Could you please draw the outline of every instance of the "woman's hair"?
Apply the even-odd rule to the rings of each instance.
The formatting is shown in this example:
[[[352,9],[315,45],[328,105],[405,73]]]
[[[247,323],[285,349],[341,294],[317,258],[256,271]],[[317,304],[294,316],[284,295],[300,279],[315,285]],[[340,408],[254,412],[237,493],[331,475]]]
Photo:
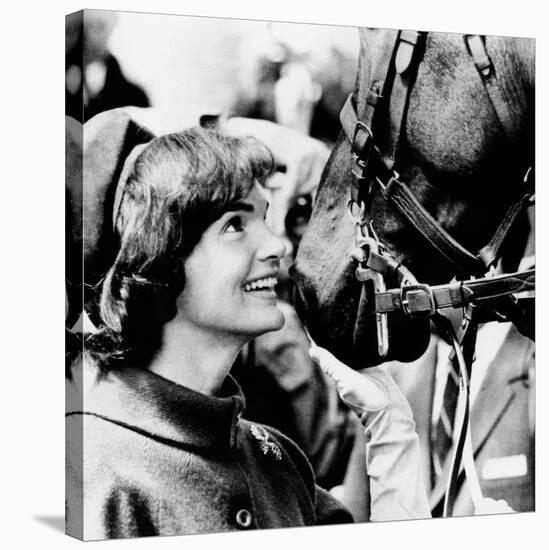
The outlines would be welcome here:
[[[254,138],[234,138],[212,130],[194,128],[181,132],[159,137],[150,142],[138,156],[125,182],[115,223],[115,231],[119,240],[119,250],[113,265],[106,274],[99,290],[99,313],[101,321],[98,332],[86,337],[85,352],[104,371],[120,367],[129,362],[134,366],[145,366],[160,346],[161,326],[175,316],[176,300],[185,285],[184,262],[199,241],[204,231],[236,202],[247,196],[256,181],[263,183],[274,167],[274,160],[269,150]]]

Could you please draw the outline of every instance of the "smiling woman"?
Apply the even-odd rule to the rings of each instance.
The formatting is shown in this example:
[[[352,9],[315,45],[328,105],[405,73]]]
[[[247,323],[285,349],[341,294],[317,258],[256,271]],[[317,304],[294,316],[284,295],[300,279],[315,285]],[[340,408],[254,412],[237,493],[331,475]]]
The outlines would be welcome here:
[[[92,352],[97,341],[103,349],[105,340],[110,342],[111,355],[100,360],[101,367],[106,370],[129,362],[166,373],[166,366],[173,363],[168,358],[174,344],[181,344],[181,349],[172,351],[179,357],[193,347],[217,348],[220,341],[226,350],[229,340],[235,356],[240,348],[249,338],[282,325],[282,316],[272,299],[264,320],[264,309],[247,307],[243,286],[250,280],[277,275],[279,261],[284,251],[283,245],[267,228],[264,221],[266,202],[261,196],[257,182],[265,179],[273,168],[271,153],[256,140],[231,138],[211,131],[196,128],[182,133],[166,135],[152,140],[137,157],[124,185],[115,223],[120,242],[118,254],[103,283],[100,302],[101,330],[89,342]],[[171,378],[186,370],[177,366]]]

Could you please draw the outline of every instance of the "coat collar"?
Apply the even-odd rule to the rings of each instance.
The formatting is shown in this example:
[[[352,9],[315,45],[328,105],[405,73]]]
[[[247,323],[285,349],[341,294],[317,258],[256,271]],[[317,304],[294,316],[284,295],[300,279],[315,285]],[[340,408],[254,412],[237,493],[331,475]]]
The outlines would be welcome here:
[[[226,379],[219,396],[208,396],[172,382],[150,371],[128,367],[101,376],[95,367],[81,365],[73,371],[73,381],[67,383],[66,400],[66,414],[81,414],[94,415],[157,439],[199,450],[227,450],[235,446],[238,419],[244,407],[244,396],[236,381],[230,376]]]

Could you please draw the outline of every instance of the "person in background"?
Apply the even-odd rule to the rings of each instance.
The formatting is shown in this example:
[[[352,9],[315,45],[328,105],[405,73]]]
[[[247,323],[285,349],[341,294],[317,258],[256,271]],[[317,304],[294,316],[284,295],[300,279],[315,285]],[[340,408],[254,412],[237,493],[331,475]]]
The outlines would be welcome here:
[[[84,15],[80,12],[67,16],[66,33],[66,114],[81,122],[85,122],[98,113],[119,107],[128,106],[148,107],[150,104],[148,96],[142,87],[131,81],[126,77],[118,61],[108,48],[108,40],[117,22],[117,13],[98,10],[86,10]]]
[[[271,121],[318,139],[330,147],[334,145],[340,130],[339,113],[348,95],[353,90],[358,52],[358,42],[352,54],[348,46],[344,48],[334,40],[334,36],[330,34],[314,33],[308,39],[300,33],[297,26],[269,23],[259,37],[252,34],[243,41],[242,49],[245,53],[242,79],[246,83],[240,89],[230,113],[236,116]]]

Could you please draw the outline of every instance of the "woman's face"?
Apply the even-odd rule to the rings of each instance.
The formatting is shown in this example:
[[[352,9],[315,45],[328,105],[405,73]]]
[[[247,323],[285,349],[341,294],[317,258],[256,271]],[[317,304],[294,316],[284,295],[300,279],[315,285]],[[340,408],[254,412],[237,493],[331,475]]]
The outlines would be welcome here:
[[[247,340],[265,332],[280,329],[284,323],[284,316],[277,307],[277,297],[274,289],[281,259],[285,252],[285,244],[272,233],[265,223],[265,217],[268,205],[257,184],[245,199],[234,205],[232,209],[209,226],[185,263],[185,286],[177,301],[179,319],[211,333],[241,337]]]

